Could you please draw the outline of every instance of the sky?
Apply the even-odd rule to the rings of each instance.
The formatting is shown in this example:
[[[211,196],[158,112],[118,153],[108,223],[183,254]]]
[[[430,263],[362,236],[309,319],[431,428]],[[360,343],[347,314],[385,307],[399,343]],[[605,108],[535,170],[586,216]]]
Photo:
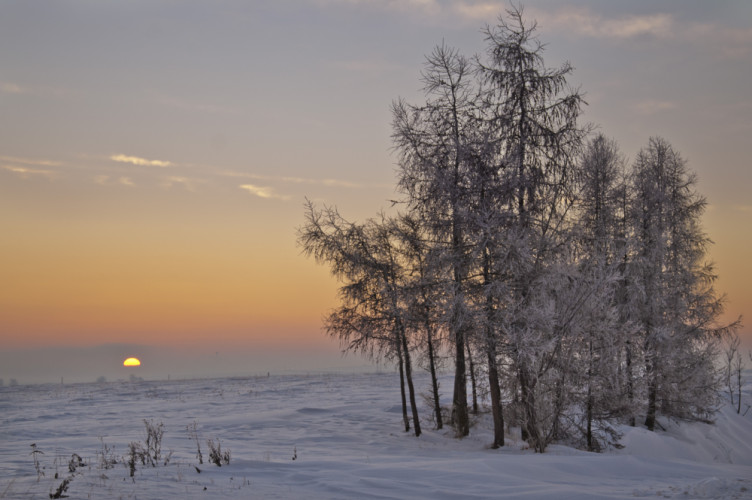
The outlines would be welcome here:
[[[340,353],[339,343],[322,333],[321,320],[337,303],[337,283],[325,268],[304,257],[296,243],[296,228],[302,225],[305,199],[338,206],[345,217],[361,221],[388,207],[394,197],[396,160],[391,141],[391,103],[400,96],[418,105],[422,100],[420,73],[427,54],[442,41],[469,56],[485,52],[483,26],[495,23],[506,2],[459,0],[185,0],[39,0],[1,0],[0,5],[0,378],[21,383],[125,378],[132,375],[156,378],[360,369],[367,361]],[[548,67],[569,61],[576,68],[568,82],[584,91],[588,104],[581,119],[617,141],[629,160],[654,136],[665,137],[687,161],[709,203],[704,223],[719,277],[716,288],[727,295],[726,322],[744,314],[749,324],[740,331],[747,349],[752,349],[752,268],[747,253],[752,244],[752,170],[747,148],[752,131],[752,2],[681,0],[613,2],[568,0],[524,1],[525,17],[536,20]],[[129,355],[142,358],[137,371],[119,366]]]

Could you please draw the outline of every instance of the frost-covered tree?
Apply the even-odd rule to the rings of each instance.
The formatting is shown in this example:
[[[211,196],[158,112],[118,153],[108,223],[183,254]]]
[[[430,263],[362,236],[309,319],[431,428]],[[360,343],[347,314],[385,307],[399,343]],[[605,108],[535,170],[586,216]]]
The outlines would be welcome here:
[[[718,390],[714,366],[717,338],[730,327],[717,324],[723,309],[723,300],[715,292],[713,285],[717,277],[711,264],[705,261],[709,240],[699,223],[707,202],[696,190],[696,176],[687,169],[686,162],[665,139],[654,137],[638,154],[633,165],[634,195],[631,211],[636,247],[631,274],[640,291],[639,316],[645,363],[645,385],[647,393],[645,425],[653,431],[658,410],[669,416],[707,419],[714,409]]]
[[[570,237],[568,212],[573,202],[573,187],[571,171],[586,131],[576,123],[584,100],[578,92],[567,85],[567,77],[573,69],[568,63],[553,70],[544,65],[543,46],[536,37],[536,24],[526,24],[521,9],[513,8],[498,19],[498,24],[485,30],[488,45],[486,62],[479,62],[481,77],[484,83],[483,108],[487,123],[494,131],[499,184],[497,205],[511,215],[506,226],[499,229],[506,233],[506,244],[513,249],[507,253],[514,258],[501,262],[514,265],[498,271],[511,289],[504,309],[508,350],[516,368],[524,414],[523,433],[535,450],[544,451],[546,443],[543,426],[551,426],[551,416],[539,415],[538,392],[548,390],[538,385],[552,365],[550,361],[558,351],[564,330],[552,327],[557,321],[550,293],[546,289],[551,282],[549,271],[556,275],[558,266],[569,254],[561,251]]]
[[[588,261],[599,264],[610,265],[620,262],[624,236],[620,234],[623,215],[622,203],[625,179],[623,174],[624,160],[615,141],[607,138],[602,134],[598,134],[586,143],[578,171],[580,188],[577,217],[582,230],[583,245]]]
[[[487,53],[471,60],[442,44],[428,57],[422,74],[426,103],[416,106],[400,100],[393,103],[393,140],[398,159],[398,187],[403,214],[355,224],[346,221],[333,209],[316,210],[310,203],[299,239],[306,253],[327,264],[341,281],[342,304],[326,320],[326,329],[349,349],[394,359],[399,367],[405,429],[409,430],[408,398],[417,435],[420,430],[412,378],[413,352],[425,353],[431,380],[432,404],[438,428],[443,426],[436,363],[440,351],[449,351],[454,365],[452,424],[458,437],[469,435],[468,376],[471,381],[474,412],[487,395],[494,426],[493,448],[504,445],[504,410],[534,450],[542,453],[554,439],[575,439],[592,451],[613,439],[612,423],[646,413],[646,427],[653,430],[657,413],[683,418],[708,418],[714,408],[718,380],[714,366],[718,340],[736,326],[718,324],[724,301],[714,291],[715,272],[704,256],[709,241],[699,225],[706,201],[695,190],[696,180],[679,154],[664,139],[652,138],[627,172],[616,142],[600,134],[585,142],[590,127],[578,124],[584,97],[566,83],[573,70],[568,62],[557,68],[546,67],[535,23],[526,22],[521,8],[512,7],[486,30]]]
[[[405,203],[409,212],[425,221],[440,264],[444,269],[440,276],[444,290],[444,318],[454,349],[455,378],[453,400],[453,422],[457,436],[469,435],[469,416],[467,402],[466,338],[471,325],[466,298],[469,275],[469,260],[467,244],[467,228],[470,161],[475,147],[479,144],[475,116],[476,87],[470,62],[455,50],[442,45],[436,48],[427,59],[423,75],[427,100],[423,106],[413,106],[400,99],[393,104],[393,138],[398,158],[398,188],[406,196]]]
[[[609,428],[608,422],[628,410],[630,398],[628,384],[623,384],[622,356],[628,348],[631,335],[628,318],[622,311],[619,294],[622,290],[626,242],[624,200],[627,192],[623,158],[615,141],[608,139],[602,134],[598,134],[586,143],[578,171],[579,196],[576,214],[579,232],[578,257],[579,263],[579,282],[586,287],[594,287],[598,290],[588,302],[587,310],[582,312],[582,327],[578,349],[579,357],[582,361],[579,372],[584,401],[584,432],[587,449],[592,450],[599,448],[593,427],[595,423],[602,430]]]

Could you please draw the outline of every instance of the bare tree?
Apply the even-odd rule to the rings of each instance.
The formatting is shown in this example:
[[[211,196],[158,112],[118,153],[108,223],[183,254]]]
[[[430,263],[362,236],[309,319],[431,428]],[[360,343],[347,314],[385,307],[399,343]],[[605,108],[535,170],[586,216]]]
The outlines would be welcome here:
[[[726,359],[726,364],[724,368],[724,375],[725,383],[729,396],[729,400],[732,407],[736,404],[736,413],[741,414],[741,400],[743,381],[742,372],[743,374],[744,364],[740,348],[740,339],[734,331],[727,340],[724,352]],[[750,356],[752,360],[752,352]]]
[[[468,281],[467,210],[469,158],[476,143],[477,130],[473,120],[476,90],[470,63],[455,50],[442,45],[437,47],[427,59],[423,77],[427,102],[422,106],[412,106],[401,100],[393,103],[393,139],[399,158],[398,187],[406,196],[407,211],[425,220],[436,250],[440,252],[438,261],[444,268],[442,282],[445,289],[445,321],[453,343],[455,358],[455,378],[453,400],[453,423],[458,437],[469,435],[469,418],[467,402],[467,374],[465,354],[466,337],[470,326],[465,295]]]
[[[419,436],[421,432],[412,374],[412,364],[407,336],[407,312],[404,306],[400,258],[392,241],[392,229],[390,223],[382,216],[381,221],[370,220],[363,224],[352,223],[342,218],[335,209],[326,207],[317,211],[312,203],[308,202],[306,215],[307,223],[299,229],[298,241],[306,254],[315,258],[318,262],[329,265],[332,273],[344,283],[339,292],[343,303],[324,320],[326,328],[330,335],[338,337],[347,351],[359,351],[379,356],[397,357],[400,373],[403,415],[406,430],[410,430],[403,382],[407,382],[415,435]]]
[[[431,395],[437,430],[443,428],[443,419],[441,409],[437,371],[438,344],[439,340],[438,333],[441,328],[438,318],[440,314],[438,307],[440,300],[440,281],[437,276],[436,253],[427,237],[426,227],[421,219],[408,215],[402,215],[395,219],[393,226],[395,237],[395,243],[399,245],[404,259],[405,273],[405,298],[410,320],[409,327],[417,332],[425,341],[426,353],[431,381]]]

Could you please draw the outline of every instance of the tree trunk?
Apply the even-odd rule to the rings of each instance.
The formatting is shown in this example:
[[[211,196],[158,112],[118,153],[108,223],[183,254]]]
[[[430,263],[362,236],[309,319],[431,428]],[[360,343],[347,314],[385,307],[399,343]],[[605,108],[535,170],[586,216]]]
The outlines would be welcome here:
[[[407,405],[405,387],[404,364],[401,344],[397,341],[397,349],[399,366],[401,397],[403,419],[405,428],[405,432],[409,432],[410,428],[409,418],[407,411]]]
[[[587,423],[586,438],[588,451],[593,451],[592,425],[593,415],[593,400],[592,389],[593,367],[593,350],[592,339],[589,343],[589,363],[587,377],[587,396],[586,413]]]
[[[587,444],[588,451],[593,451],[592,425],[593,415],[593,406],[592,387],[590,383],[588,383],[587,398],[587,428],[586,432]]]
[[[534,385],[530,379],[528,372],[528,368],[521,365],[518,372],[522,399],[524,410],[524,417],[525,435],[530,446],[537,452],[541,453],[545,450],[545,446],[541,439],[540,433],[538,428],[537,415],[535,400]]]
[[[656,361],[654,349],[652,343],[649,339],[646,343],[646,375],[648,382],[648,406],[645,424],[649,431],[654,431],[656,416],[657,382],[657,372],[655,364]],[[650,335],[650,331],[647,332],[648,339]]]
[[[489,389],[491,400],[493,421],[494,425],[494,440],[492,446],[493,449],[504,446],[504,423],[502,409],[501,393],[500,389],[497,365],[496,364],[496,349],[490,339],[487,351],[488,357],[488,365]]]
[[[628,410],[630,415],[629,422],[629,426],[636,427],[636,421],[634,413],[634,379],[632,363],[631,342],[628,340],[625,347],[626,351],[627,382],[627,393],[629,408]]]
[[[451,325],[455,342],[455,371],[452,414],[456,437],[464,437],[469,435],[469,418],[467,400],[467,380],[465,358],[465,327],[460,318],[459,305],[455,303]],[[460,289],[462,281],[461,271],[459,265],[455,265],[454,272],[455,289],[454,294],[455,301],[460,300]],[[459,247],[459,232],[455,225],[453,237],[453,245],[456,252]]]
[[[473,361],[472,354],[470,348],[469,343],[466,343],[467,349],[467,353],[469,365],[469,371],[470,375],[471,383],[473,406],[473,414],[477,415],[479,411],[478,406],[477,389],[475,371],[475,366]]]
[[[485,308],[486,322],[486,348],[488,368],[489,391],[491,400],[492,412],[494,427],[494,440],[492,446],[493,449],[504,446],[504,423],[502,409],[501,394],[496,357],[496,340],[492,326],[493,316],[493,303],[491,295],[487,293]],[[483,268],[484,284],[486,286],[490,285],[491,280],[490,271],[490,257],[487,245],[484,249],[484,264]]]
[[[432,386],[434,409],[437,429],[443,429],[443,421],[441,413],[438,382],[435,365],[435,355],[433,346],[432,329],[428,321],[426,321],[426,328],[428,347],[429,363]]]
[[[464,352],[464,333],[461,328],[457,328],[455,335],[455,375],[453,401],[453,422],[457,437],[464,437],[469,435],[469,418],[467,401],[466,374],[466,370]]]
[[[421,436],[421,430],[418,412],[417,404],[416,404],[414,387],[412,377],[412,372],[410,356],[404,328],[401,328],[400,335],[402,342],[402,349],[404,353],[405,369],[409,392],[410,403],[412,412],[414,432],[416,437]]]
[[[742,375],[741,377],[742,370],[741,357],[739,357],[737,363],[736,369],[737,381],[737,414],[741,414],[741,405],[742,383]],[[752,354],[749,355],[752,357]]]
[[[656,419],[656,409],[657,387],[656,373],[651,369],[648,374],[648,405],[645,423],[647,430],[654,431]]]

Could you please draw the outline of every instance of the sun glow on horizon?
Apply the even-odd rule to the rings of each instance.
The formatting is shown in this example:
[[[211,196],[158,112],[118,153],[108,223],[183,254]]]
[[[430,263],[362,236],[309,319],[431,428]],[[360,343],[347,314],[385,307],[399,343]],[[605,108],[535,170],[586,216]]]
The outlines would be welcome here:
[[[123,361],[123,366],[127,367],[131,367],[140,366],[141,364],[140,360],[138,358],[130,357]]]

